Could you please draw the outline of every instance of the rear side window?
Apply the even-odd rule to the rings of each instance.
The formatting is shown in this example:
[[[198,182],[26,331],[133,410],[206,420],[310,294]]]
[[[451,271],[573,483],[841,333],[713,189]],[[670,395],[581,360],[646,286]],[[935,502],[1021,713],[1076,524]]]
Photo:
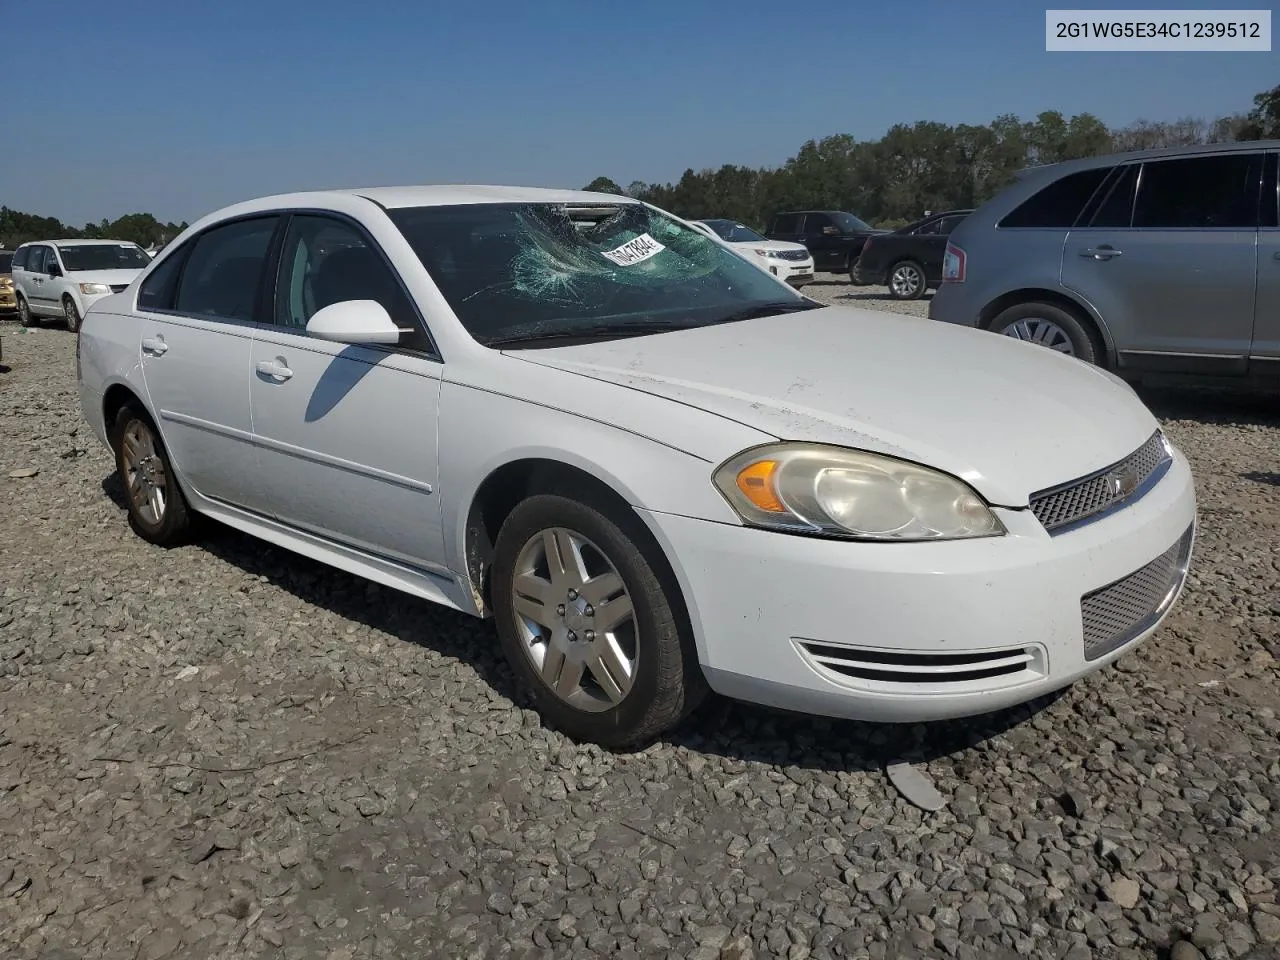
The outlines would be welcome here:
[[[208,230],[195,240],[179,281],[174,309],[184,314],[251,323],[258,318],[259,297],[271,240],[279,218],[273,216],[234,222]]]
[[[1149,229],[1208,228],[1253,228],[1257,226],[1258,201],[1263,155],[1259,153],[1185,158],[1144,163],[1134,212],[1133,226]]]
[[[1045,187],[1018,206],[1000,221],[999,226],[1007,228],[1052,228],[1063,229],[1072,227],[1086,204],[1113,168],[1103,167],[1081,171],[1061,177]]]
[[[952,231],[962,223],[966,215],[955,215],[943,218],[939,223],[938,233],[945,236],[949,235]]]
[[[177,252],[167,258],[144,280],[140,287],[137,304],[139,309],[162,311],[172,309],[177,282],[180,275],[183,256],[181,252]]]
[[[13,269],[25,269],[30,247],[22,247],[15,252],[13,263]]]
[[[784,233],[797,233],[801,216],[797,214],[782,214],[775,217],[771,232]]]

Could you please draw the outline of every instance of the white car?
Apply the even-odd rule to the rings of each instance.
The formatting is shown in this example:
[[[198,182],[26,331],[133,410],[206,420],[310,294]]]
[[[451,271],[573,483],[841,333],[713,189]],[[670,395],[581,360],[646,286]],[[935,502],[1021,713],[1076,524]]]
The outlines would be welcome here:
[[[38,324],[42,318],[63,318],[69,331],[77,331],[88,308],[99,299],[124,290],[152,260],[136,243],[112,240],[54,240],[20,245],[14,252],[12,274],[20,320],[25,327]]]
[[[116,455],[135,532],[157,545],[180,541],[194,512],[338,568],[474,616],[493,617],[504,653],[548,721],[573,737],[618,747],[646,741],[679,722],[709,688],[733,697],[811,713],[885,721],[921,721],[983,713],[1030,700],[1101,668],[1150,634],[1169,611],[1185,580],[1197,518],[1191,470],[1131,389],[1113,375],[1032,344],[921,319],[816,304],[676,218],[643,203],[579,191],[445,185],[294,194],[232,205],[193,224],[125,292],[94,303],[77,340],[82,415]]]
[[[801,244],[767,239],[744,224],[729,219],[704,219],[691,222],[744,256],[752,258],[766,271],[798,288],[814,280],[814,259],[808,249]]]

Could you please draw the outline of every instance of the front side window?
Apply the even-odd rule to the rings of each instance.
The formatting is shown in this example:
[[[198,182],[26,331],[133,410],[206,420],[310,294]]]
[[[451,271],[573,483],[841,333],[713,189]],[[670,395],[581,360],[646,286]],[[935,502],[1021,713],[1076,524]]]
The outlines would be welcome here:
[[[1073,226],[1087,203],[1110,172],[1109,166],[1080,171],[1058,178],[1023,202],[1000,221],[999,226],[1003,228],[1029,228],[1068,229]]]
[[[257,308],[270,241],[277,226],[278,217],[272,216],[233,222],[210,229],[196,239],[183,269],[176,296],[175,310],[191,315],[244,322],[258,320]]]
[[[1134,227],[1154,229],[1201,228],[1256,228],[1263,153],[1184,158],[1143,163],[1133,217]]]
[[[332,304],[352,300],[374,300],[385,308],[398,328],[414,332],[402,335],[402,346],[429,352],[430,346],[420,329],[416,315],[404,290],[381,255],[358,230],[341,220],[315,215],[297,215],[292,218],[285,239],[276,296],[275,323],[304,332],[307,323],[317,311]]]
[[[141,248],[134,244],[83,244],[79,245],[61,245],[59,251],[66,271],[73,272],[127,269],[142,269],[149,265],[151,260]]]
[[[158,265],[143,281],[139,289],[137,305],[140,310],[172,310],[177,281],[180,274],[183,258],[180,254],[175,253]]]
[[[389,213],[473,339],[492,346],[511,341],[575,337],[610,338],[727,322],[816,306],[729,249],[660,211],[637,203],[598,205],[532,203],[456,205],[394,209]]]
[[[859,218],[847,212],[836,212],[831,215],[836,225],[845,233],[851,233],[864,232],[872,230],[870,226]]]

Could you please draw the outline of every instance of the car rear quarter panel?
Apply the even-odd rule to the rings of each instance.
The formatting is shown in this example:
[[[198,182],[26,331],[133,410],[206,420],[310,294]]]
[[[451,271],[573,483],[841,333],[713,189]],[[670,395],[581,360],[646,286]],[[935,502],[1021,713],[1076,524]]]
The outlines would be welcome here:
[[[113,301],[122,301],[125,294],[111,296],[93,305],[83,319],[79,337],[79,390],[82,415],[103,444],[109,446],[107,434],[109,425],[104,422],[103,403],[106,393],[112,386],[121,385],[127,388],[146,405],[148,401],[140,366],[140,334],[137,319],[118,309]]]

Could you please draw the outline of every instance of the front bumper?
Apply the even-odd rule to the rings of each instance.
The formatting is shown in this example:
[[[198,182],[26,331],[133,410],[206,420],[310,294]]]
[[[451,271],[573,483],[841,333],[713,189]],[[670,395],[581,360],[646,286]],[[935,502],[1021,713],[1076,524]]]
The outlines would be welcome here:
[[[16,291],[12,289],[0,290],[0,312],[9,312],[16,311],[17,307]]]
[[[702,666],[712,688],[727,696],[798,712],[885,722],[919,722],[976,715],[1019,704],[1057,690],[1108,664],[1151,634],[1168,613],[1185,583],[1185,563],[1170,571],[1163,607],[1153,606],[1114,650],[1103,644],[1086,653],[1086,618],[1081,599],[1156,562],[1182,541],[1188,557],[1195,524],[1195,496],[1190,467],[1178,451],[1168,473],[1141,498],[1108,516],[1052,538],[1028,510],[996,509],[1009,535],[983,540],[904,544],[841,542],[785,534],[642,511],[673,563],[688,602]],[[1099,623],[1087,624],[1094,644]]]
[[[793,286],[801,286],[814,280],[814,264],[812,259],[805,261],[786,261],[770,259],[761,261],[768,272]]]

